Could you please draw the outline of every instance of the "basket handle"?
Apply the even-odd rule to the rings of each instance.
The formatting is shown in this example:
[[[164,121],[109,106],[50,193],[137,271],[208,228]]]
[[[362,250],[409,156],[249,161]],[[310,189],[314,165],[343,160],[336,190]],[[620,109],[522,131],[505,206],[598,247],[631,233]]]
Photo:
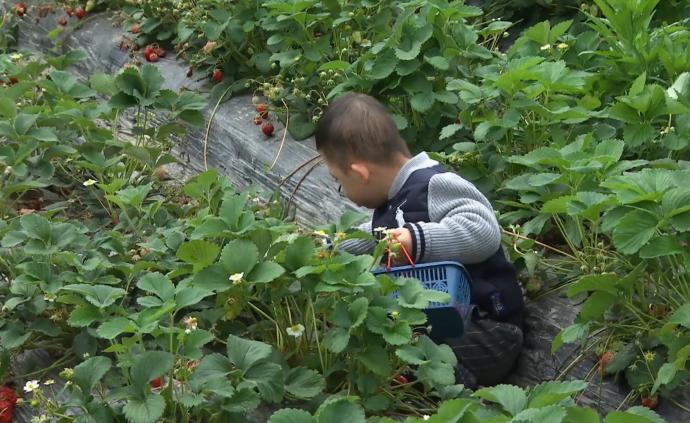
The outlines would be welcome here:
[[[394,240],[393,236],[389,236],[387,247],[387,251],[388,255],[386,268],[388,272],[391,270],[392,252],[392,244]],[[413,268],[416,264],[405,247],[402,243],[398,242],[407,260]]]

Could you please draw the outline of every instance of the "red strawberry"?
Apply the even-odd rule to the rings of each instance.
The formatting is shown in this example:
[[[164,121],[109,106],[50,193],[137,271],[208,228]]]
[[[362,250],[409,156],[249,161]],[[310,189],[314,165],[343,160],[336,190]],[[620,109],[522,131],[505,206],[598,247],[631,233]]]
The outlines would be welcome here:
[[[154,379],[150,382],[150,384],[151,388],[156,389],[158,389],[162,387],[163,381],[161,377],[159,377]]]
[[[159,56],[158,57],[162,58],[166,56],[166,50],[163,48],[159,47],[154,49],[155,53]]]
[[[74,12],[73,8],[70,6],[66,6],[64,9],[67,15],[71,17],[72,15],[73,17]]]
[[[404,384],[408,383],[408,379],[403,375],[398,375],[393,378],[393,380],[398,384]]]
[[[218,68],[217,68],[213,71],[212,76],[212,80],[216,82],[220,82],[224,79],[223,78],[224,75],[222,70]]]
[[[274,131],[274,126],[269,122],[265,122],[261,127],[262,132],[267,136],[272,136]]]
[[[60,16],[62,17],[58,18],[58,24],[63,27],[67,25],[67,18],[64,16]]]
[[[193,69],[190,67],[187,72],[186,76],[188,77],[192,77],[193,73]]]
[[[149,55],[155,51],[155,49],[153,45],[151,44],[147,45],[146,45],[144,49],[144,56]]]
[[[18,83],[18,79],[15,77],[10,77],[9,80],[10,84],[13,85],[17,83]]]
[[[77,19],[82,20],[86,15],[87,14],[83,7],[78,7],[75,12]]]
[[[266,104],[264,103],[260,103],[256,105],[256,111],[260,113],[266,112],[268,108]]]
[[[263,121],[261,116],[260,115],[256,115],[254,119],[254,123],[257,125],[260,125]]]
[[[14,407],[13,403],[7,400],[0,400],[0,423],[11,423],[13,419],[13,413]]]
[[[139,26],[136,24],[132,24],[130,30],[133,34],[137,34],[139,31]]]
[[[18,2],[20,3],[15,4],[14,9],[15,7],[15,14],[20,17],[22,17],[25,15],[26,11],[26,7],[24,3],[22,2]]]
[[[158,61],[159,59],[158,55],[154,52],[152,53],[151,53],[146,57],[149,62],[154,62],[154,63]]]
[[[641,398],[641,405],[650,409],[653,410],[657,408],[659,403],[659,399],[657,395],[643,395]]]
[[[607,351],[602,354],[602,355],[599,361],[599,367],[598,371],[601,376],[605,373],[605,370],[608,365],[613,359],[615,357],[615,353],[611,351]]]
[[[10,388],[6,386],[1,386],[0,389],[0,400],[8,400],[15,404],[18,398],[17,394]]]

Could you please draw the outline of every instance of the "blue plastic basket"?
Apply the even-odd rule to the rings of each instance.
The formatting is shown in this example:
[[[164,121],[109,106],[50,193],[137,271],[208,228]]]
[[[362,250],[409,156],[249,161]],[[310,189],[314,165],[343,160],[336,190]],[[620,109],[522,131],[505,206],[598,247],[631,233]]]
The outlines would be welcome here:
[[[457,262],[445,261],[406,266],[394,267],[390,271],[380,270],[373,273],[378,274],[387,274],[393,278],[405,277],[418,279],[425,288],[448,293],[450,297],[450,303],[430,303],[425,311],[432,329],[432,339],[442,339],[462,336],[464,329],[464,322],[471,310],[471,278],[463,265]],[[397,297],[397,293],[391,294]]]

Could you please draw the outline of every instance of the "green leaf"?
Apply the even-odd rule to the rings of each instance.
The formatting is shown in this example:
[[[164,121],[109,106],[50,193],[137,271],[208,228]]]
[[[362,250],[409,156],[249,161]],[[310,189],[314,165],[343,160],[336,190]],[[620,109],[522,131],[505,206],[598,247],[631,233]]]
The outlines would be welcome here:
[[[620,252],[627,254],[633,254],[639,251],[654,235],[659,222],[657,217],[647,211],[639,210],[633,210],[620,220],[618,224],[613,231],[613,242]]]
[[[577,323],[572,325],[571,325],[561,331],[552,342],[552,353],[554,353],[565,343],[572,343],[580,341],[586,337],[589,332],[589,324],[585,323]]]
[[[303,367],[296,367],[287,372],[285,388],[287,392],[299,398],[311,398],[316,396],[324,390],[326,385],[324,377],[321,374],[314,370]]]
[[[198,367],[196,368],[192,377],[192,382],[203,385],[207,383],[212,382],[217,379],[223,379],[234,370],[232,363],[227,358],[220,354],[216,353],[212,353],[203,357]]]
[[[432,91],[423,91],[421,92],[417,92],[410,100],[410,104],[413,109],[418,112],[423,113],[428,111],[434,105],[435,99]]]
[[[364,351],[360,351],[357,355],[357,359],[369,370],[378,375],[383,377],[390,376],[392,369],[391,363],[388,357],[388,352],[382,347],[378,345],[368,345]]]
[[[523,389],[516,386],[503,384],[492,387],[480,389],[472,395],[492,402],[500,404],[506,412],[513,416],[515,416],[527,406],[527,397]]]
[[[608,414],[603,423],[656,423],[656,421],[645,417],[626,412],[615,411]]]
[[[255,384],[259,391],[264,401],[271,402],[278,402],[282,399],[284,392],[284,381],[283,369],[279,364],[268,362],[262,362],[252,366],[244,374],[245,381]]]
[[[74,369],[73,382],[81,388],[82,393],[87,394],[91,393],[95,386],[110,369],[112,367],[112,363],[109,358],[101,356],[97,356],[88,359],[78,365]]]
[[[677,236],[669,235],[665,235],[652,238],[649,243],[642,247],[639,252],[640,258],[648,259],[678,254],[683,253],[683,248]]]
[[[272,281],[284,274],[285,270],[283,267],[276,263],[267,261],[268,262],[261,262],[251,271],[247,277],[247,281],[255,283],[267,283]]]
[[[363,409],[359,405],[349,402],[348,398],[340,398],[332,402],[325,403],[318,409],[316,414],[318,423],[348,422],[349,423],[365,423],[365,414]]]
[[[228,273],[232,274],[239,273],[243,273],[246,277],[259,261],[259,255],[257,246],[253,242],[245,240],[240,240],[236,239],[228,243],[223,249],[220,257],[220,261]]]
[[[131,321],[125,317],[116,317],[106,321],[96,330],[96,334],[101,338],[110,340],[115,338],[121,334],[125,332],[134,332],[134,328]]]
[[[292,271],[294,271],[310,263],[315,251],[314,243],[311,238],[305,237],[298,237],[297,239],[286,247],[285,254],[285,266]]]
[[[117,88],[115,84],[115,79],[110,75],[103,73],[93,73],[90,78],[90,85],[93,89],[99,93],[110,97],[117,93]]]
[[[445,126],[441,129],[441,133],[438,140],[442,140],[448,138],[452,136],[458,131],[464,128],[464,124],[453,124]]]
[[[569,407],[567,410],[567,414],[564,420],[564,423],[600,423],[601,421],[599,415],[595,410],[591,408],[579,407]]]
[[[194,273],[196,273],[213,264],[221,249],[216,244],[203,240],[192,240],[181,244],[177,252],[176,256],[187,263],[192,264]]]
[[[384,326],[382,335],[387,342],[392,345],[402,345],[409,342],[412,336],[412,330],[408,323],[404,322],[400,320],[396,320],[392,325],[388,325]]]
[[[348,306],[348,310],[350,317],[351,322],[350,327],[350,331],[360,326],[364,321],[366,317],[369,303],[368,299],[365,297],[359,297]]]
[[[88,305],[78,306],[73,309],[67,322],[70,326],[75,327],[84,327],[88,326],[95,321],[101,318],[101,314],[98,308]]]
[[[196,305],[202,300],[207,297],[213,295],[212,291],[204,289],[197,287],[185,287],[177,292],[175,297],[176,309],[177,311],[185,307]]]
[[[227,342],[227,348],[228,356],[235,365],[245,371],[245,372],[258,363],[267,358],[268,358],[272,350],[271,346],[262,342],[244,339],[234,335],[229,335]]]
[[[237,229],[238,223],[246,205],[247,198],[247,194],[227,194],[223,199],[223,201],[219,211],[219,217],[233,230]]]
[[[567,293],[570,298],[582,292],[600,291],[609,293],[613,295],[617,295],[616,283],[620,278],[614,274],[602,274],[600,275],[591,275],[583,276],[578,280],[569,288]]]
[[[149,382],[158,377],[162,376],[170,371],[174,364],[174,357],[171,353],[163,351],[146,351],[139,355],[136,359],[130,371],[130,377],[133,383],[133,387],[138,393],[140,398],[145,398],[150,389]]]
[[[669,322],[672,323],[678,324],[690,329],[690,303],[686,303],[675,311],[669,319]]]
[[[419,365],[423,364],[427,361],[424,355],[422,350],[418,347],[414,345],[404,345],[396,350],[396,354],[400,359],[409,364],[415,365]]]
[[[185,335],[183,345],[182,354],[187,357],[193,359],[200,359],[203,355],[202,347],[210,342],[214,341],[215,339],[214,335],[210,332],[201,329],[197,329],[188,334]]]
[[[156,423],[164,413],[166,404],[164,398],[159,395],[148,395],[150,396],[139,399],[130,399],[123,408],[124,413],[129,423]]]
[[[566,415],[566,410],[563,406],[557,405],[552,405],[547,407],[535,408],[530,408],[522,411],[515,416],[512,421],[517,422],[537,422],[562,423]]]
[[[281,409],[272,414],[267,423],[316,423],[315,419],[312,415],[307,412],[303,410],[291,409]]]
[[[349,342],[350,336],[348,329],[337,327],[331,329],[325,334],[324,339],[324,344],[328,350],[335,353],[339,353],[343,351],[347,346]]]
[[[437,69],[444,71],[449,69],[450,65],[450,64],[446,58],[442,56],[434,56],[432,57],[424,56],[424,60],[428,63],[430,64]]]
[[[634,97],[642,93],[644,89],[646,81],[646,71],[644,71],[634,80],[628,94],[630,97]]]
[[[386,78],[394,71],[398,61],[392,49],[387,49],[375,56],[375,59],[370,62],[372,64],[370,69],[368,69],[367,76],[377,80]]]
[[[15,102],[11,99],[7,97],[2,97],[0,100],[0,116],[10,119],[14,119],[16,115],[16,106]]]
[[[30,238],[40,240],[46,243],[51,242],[52,230],[50,222],[40,214],[34,213],[20,217],[20,223],[26,235]]]
[[[577,380],[573,381],[562,382],[556,381],[548,381],[540,384],[531,389],[528,398],[528,406],[531,408],[537,408],[557,404],[566,398],[570,397],[575,394],[582,391],[587,388],[588,383],[584,381]]]
[[[605,369],[605,374],[613,374],[623,370],[627,368],[633,361],[636,358],[639,351],[638,347],[633,343],[631,342],[622,347],[619,351],[616,352],[612,360],[608,364]]]
[[[153,293],[165,302],[173,299],[175,294],[175,288],[172,282],[164,275],[158,272],[153,273],[149,273],[141,277],[137,283],[137,287],[142,290]]]
[[[541,187],[552,183],[557,181],[562,178],[562,175],[557,173],[542,173],[531,176],[529,179],[529,184],[536,187]]]

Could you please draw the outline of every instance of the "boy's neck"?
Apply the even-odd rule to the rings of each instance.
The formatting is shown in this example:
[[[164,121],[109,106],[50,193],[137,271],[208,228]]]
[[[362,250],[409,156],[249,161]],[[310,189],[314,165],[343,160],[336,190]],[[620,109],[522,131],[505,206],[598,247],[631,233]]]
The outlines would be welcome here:
[[[381,185],[384,188],[386,193],[390,193],[389,192],[401,170],[412,158],[399,154],[391,165],[379,168]]]

